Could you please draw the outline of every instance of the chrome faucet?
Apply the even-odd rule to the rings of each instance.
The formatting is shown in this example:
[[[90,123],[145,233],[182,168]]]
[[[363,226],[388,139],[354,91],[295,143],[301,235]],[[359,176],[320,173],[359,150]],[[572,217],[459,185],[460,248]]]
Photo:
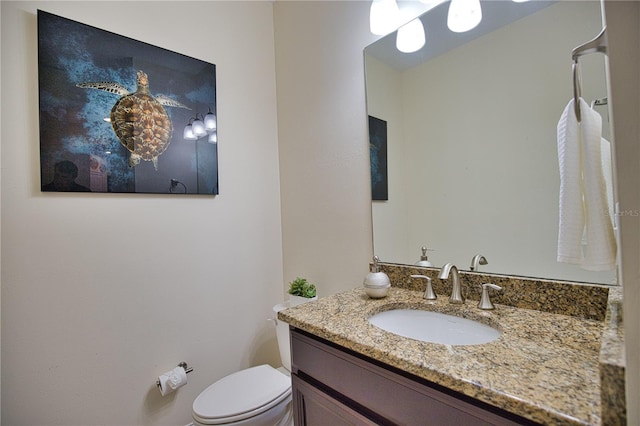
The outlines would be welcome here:
[[[478,266],[481,265],[485,265],[489,264],[485,257],[479,254],[476,254],[472,259],[470,267],[471,272],[472,271],[478,271]]]
[[[463,304],[465,299],[462,295],[460,282],[458,270],[456,266],[451,263],[446,263],[442,268],[438,278],[445,280],[448,280],[450,273],[452,277],[452,291],[451,295],[449,299],[449,303],[456,304]]]

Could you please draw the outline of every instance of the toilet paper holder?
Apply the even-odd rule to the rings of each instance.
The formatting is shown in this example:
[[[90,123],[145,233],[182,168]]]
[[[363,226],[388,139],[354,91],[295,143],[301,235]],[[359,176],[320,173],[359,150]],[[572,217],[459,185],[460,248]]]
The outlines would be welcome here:
[[[193,371],[193,369],[192,367],[188,367],[188,365],[187,363],[183,361],[178,364],[178,367],[182,367],[185,371],[185,373],[189,373]],[[161,387],[160,380],[157,380],[156,383],[157,387],[160,389]]]

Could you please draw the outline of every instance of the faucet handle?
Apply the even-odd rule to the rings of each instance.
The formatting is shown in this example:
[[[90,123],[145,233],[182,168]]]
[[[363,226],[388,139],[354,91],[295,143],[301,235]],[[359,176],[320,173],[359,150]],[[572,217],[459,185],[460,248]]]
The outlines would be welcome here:
[[[432,300],[436,300],[437,296],[432,287],[432,280],[430,277],[423,275],[411,275],[411,278],[421,278],[426,280],[427,282],[426,289],[424,295],[423,294],[423,299]]]
[[[502,287],[496,285],[491,283],[482,284],[482,292],[481,299],[477,307],[484,310],[491,310],[495,309],[495,308],[490,299],[489,292],[489,288],[496,290],[502,290]]]

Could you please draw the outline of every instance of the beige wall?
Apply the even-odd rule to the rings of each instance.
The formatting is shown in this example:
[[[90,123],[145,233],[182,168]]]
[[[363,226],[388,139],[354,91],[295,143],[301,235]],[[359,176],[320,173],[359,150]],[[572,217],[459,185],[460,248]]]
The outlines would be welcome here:
[[[271,307],[283,300],[283,289],[272,2],[128,2],[115,5],[99,2],[2,2],[2,123],[2,151],[2,424],[7,425],[91,425],[187,424],[191,419],[191,403],[205,387],[232,371],[267,361],[278,365],[275,333],[267,319],[272,315]],[[155,195],[43,194],[39,189],[37,52],[36,13],[37,8],[217,64],[220,196],[179,197]],[[154,385],[158,375],[185,360],[194,367],[187,386],[163,399]]]
[[[371,213],[367,125],[364,90],[363,48],[375,39],[368,31],[368,3],[361,1],[284,1],[275,3],[275,28],[278,101],[278,121],[282,209],[284,274],[285,282],[303,274],[318,284],[320,297],[361,285],[371,259]]]

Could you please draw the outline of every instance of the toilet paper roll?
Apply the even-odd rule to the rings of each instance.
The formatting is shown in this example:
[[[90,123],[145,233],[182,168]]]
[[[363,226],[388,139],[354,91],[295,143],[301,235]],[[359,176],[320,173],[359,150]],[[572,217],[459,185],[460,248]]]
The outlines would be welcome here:
[[[181,367],[177,367],[172,370],[166,372],[160,375],[158,379],[160,391],[161,395],[164,396],[173,392],[177,389],[187,384],[187,378],[185,369]]]

